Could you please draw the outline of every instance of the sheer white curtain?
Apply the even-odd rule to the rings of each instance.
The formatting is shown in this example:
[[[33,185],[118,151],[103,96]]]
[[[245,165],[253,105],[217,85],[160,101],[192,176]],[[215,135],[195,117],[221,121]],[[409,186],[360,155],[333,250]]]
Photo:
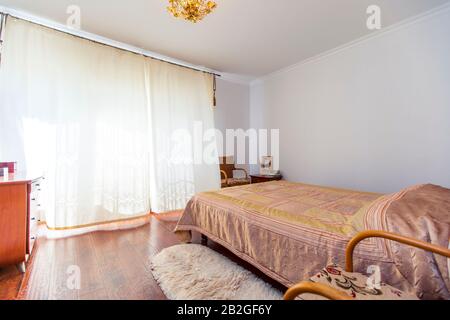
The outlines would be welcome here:
[[[150,108],[151,142],[151,192],[152,208],[154,212],[163,212],[170,208],[183,208],[192,195],[200,191],[220,189],[220,178],[212,106],[212,79],[210,75],[184,68],[179,67],[153,60],[146,60],[146,82]]]
[[[197,166],[187,162],[181,166],[166,162],[168,151],[176,154],[177,139],[172,138],[179,128],[193,128],[193,120],[198,120],[208,128],[214,127],[209,88],[211,79],[206,75],[78,38],[21,20],[9,18],[6,25],[2,62],[0,69],[0,158],[19,161],[19,165],[29,171],[43,172],[48,180],[45,198],[45,220],[50,228],[69,228],[145,215],[152,210],[160,212],[184,208],[187,199],[197,192],[219,188],[217,164],[201,164]],[[182,156],[193,151],[185,149],[176,156]]]

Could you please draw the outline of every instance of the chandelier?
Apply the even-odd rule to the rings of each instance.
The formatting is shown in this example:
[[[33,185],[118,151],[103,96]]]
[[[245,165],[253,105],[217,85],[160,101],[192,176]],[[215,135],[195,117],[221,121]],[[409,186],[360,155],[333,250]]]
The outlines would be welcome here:
[[[196,23],[212,12],[218,5],[213,1],[207,0],[169,0],[169,5],[167,8],[170,13],[176,18],[180,18]]]

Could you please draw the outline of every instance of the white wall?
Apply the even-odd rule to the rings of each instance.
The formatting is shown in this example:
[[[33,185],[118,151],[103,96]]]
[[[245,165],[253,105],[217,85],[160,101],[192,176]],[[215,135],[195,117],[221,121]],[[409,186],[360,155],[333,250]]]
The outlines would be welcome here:
[[[237,83],[221,79],[217,79],[217,90],[216,94],[217,100],[217,107],[215,113],[215,118],[216,128],[221,131],[225,139],[226,131],[228,129],[235,129],[233,130],[241,129],[248,130],[250,123],[249,112],[250,96],[250,89],[249,85]],[[222,156],[228,156],[231,154],[226,154],[225,150],[219,150],[219,154]],[[241,165],[237,165],[237,167],[242,167],[248,169],[248,164]],[[226,144],[226,138],[224,141],[224,147]],[[235,150],[236,153],[237,146]]]
[[[394,192],[404,187],[420,183],[433,183],[450,187],[450,9],[438,14],[395,29],[333,53],[270,76],[252,86],[250,104],[250,122],[252,127],[277,128],[281,130],[280,161],[282,172],[287,180],[381,192]]]
[[[248,129],[250,124],[249,115],[249,97],[250,93],[249,86],[244,84],[240,84],[218,78],[217,81],[217,90],[216,94],[217,100],[217,107],[215,113],[216,128],[224,132],[227,129]]]

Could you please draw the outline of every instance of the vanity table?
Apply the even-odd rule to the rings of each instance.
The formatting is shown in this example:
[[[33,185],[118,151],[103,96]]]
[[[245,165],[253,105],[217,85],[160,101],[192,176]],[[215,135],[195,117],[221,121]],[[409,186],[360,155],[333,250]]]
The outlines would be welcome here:
[[[18,172],[10,174],[6,177],[0,176],[0,267],[8,265],[16,264],[21,271],[25,272],[25,263],[32,252],[36,236],[38,221],[38,214],[40,210],[40,205],[39,197],[44,177],[38,175],[33,176]]]

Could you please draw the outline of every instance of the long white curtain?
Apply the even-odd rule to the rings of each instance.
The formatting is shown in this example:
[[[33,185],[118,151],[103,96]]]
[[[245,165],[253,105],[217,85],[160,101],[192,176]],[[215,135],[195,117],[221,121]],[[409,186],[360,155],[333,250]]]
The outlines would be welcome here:
[[[0,160],[19,161],[19,167],[30,172],[43,172],[47,179],[45,197],[45,220],[50,228],[65,228],[118,220],[146,214],[151,211],[158,212],[181,209],[194,193],[219,188],[218,163],[173,160],[193,157],[195,143],[180,145],[179,132],[194,133],[197,121],[207,130],[214,128],[213,113],[211,106],[211,76],[102,45],[14,18],[7,20],[0,72]]]
[[[149,59],[146,62],[146,83],[150,108],[149,119],[151,130],[151,180],[151,189],[152,209],[156,212],[163,212],[170,208],[180,208],[184,207],[193,194],[200,190],[220,189],[220,179],[217,150],[214,127],[214,120],[212,108],[212,80],[210,75],[185,68],[181,70],[176,66]]]

